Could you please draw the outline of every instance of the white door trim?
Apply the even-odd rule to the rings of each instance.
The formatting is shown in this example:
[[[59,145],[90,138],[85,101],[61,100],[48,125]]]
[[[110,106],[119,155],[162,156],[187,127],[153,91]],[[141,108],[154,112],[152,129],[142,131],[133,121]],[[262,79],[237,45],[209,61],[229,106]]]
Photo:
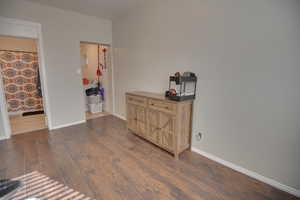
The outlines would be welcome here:
[[[116,103],[116,98],[115,100],[116,95],[115,88],[115,70],[114,66],[115,68],[114,61],[115,49],[113,47],[113,41],[111,44],[111,66],[112,78],[111,76],[112,84],[112,97],[113,95],[112,102],[112,113],[115,114],[116,114],[116,109],[115,111],[116,105],[115,105]]]
[[[5,95],[3,91],[4,91],[2,75],[0,72],[0,111],[2,122],[0,122],[1,123],[3,124],[4,131],[4,135],[1,135],[0,133],[0,140],[6,139],[10,138],[11,132],[10,123],[9,121],[7,109]]]
[[[47,83],[46,78],[46,72],[44,52],[43,43],[42,32],[41,28],[42,28],[41,24],[23,20],[1,17],[0,15],[0,35],[7,36],[23,37],[26,38],[38,39],[39,70],[40,70],[41,85],[43,94],[44,109],[47,116],[47,121],[49,129],[52,129],[51,113]],[[10,138],[11,134],[10,124],[9,121],[4,91],[2,80],[1,77],[0,90],[0,111],[2,116],[5,133],[4,139]]]

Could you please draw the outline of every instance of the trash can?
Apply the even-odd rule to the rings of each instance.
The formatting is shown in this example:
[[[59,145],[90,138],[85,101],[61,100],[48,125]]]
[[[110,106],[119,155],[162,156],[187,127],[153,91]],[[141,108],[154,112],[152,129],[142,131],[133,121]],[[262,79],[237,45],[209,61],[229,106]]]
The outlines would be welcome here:
[[[89,110],[89,112],[93,113],[93,114],[101,112],[103,112],[103,103],[101,102],[97,103],[94,103],[88,104]]]

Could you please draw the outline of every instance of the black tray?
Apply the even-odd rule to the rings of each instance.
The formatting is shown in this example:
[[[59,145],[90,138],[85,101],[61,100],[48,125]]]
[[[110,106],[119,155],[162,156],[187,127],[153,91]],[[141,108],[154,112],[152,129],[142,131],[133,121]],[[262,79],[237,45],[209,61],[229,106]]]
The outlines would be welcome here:
[[[194,100],[195,99],[195,95],[190,95],[186,96],[167,96],[168,99],[176,101],[181,101]]]

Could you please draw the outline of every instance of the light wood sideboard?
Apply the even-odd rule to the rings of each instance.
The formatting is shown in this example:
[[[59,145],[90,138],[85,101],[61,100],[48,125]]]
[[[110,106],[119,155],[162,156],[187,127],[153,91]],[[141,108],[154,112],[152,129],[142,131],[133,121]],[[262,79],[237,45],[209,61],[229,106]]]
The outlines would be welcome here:
[[[126,102],[127,124],[128,129],[137,135],[168,151],[174,155],[176,159],[178,159],[178,155],[185,150],[190,148],[191,144],[191,130],[192,116],[193,102],[189,101],[177,102],[166,99],[163,94],[159,94],[146,92],[128,92],[126,95]]]

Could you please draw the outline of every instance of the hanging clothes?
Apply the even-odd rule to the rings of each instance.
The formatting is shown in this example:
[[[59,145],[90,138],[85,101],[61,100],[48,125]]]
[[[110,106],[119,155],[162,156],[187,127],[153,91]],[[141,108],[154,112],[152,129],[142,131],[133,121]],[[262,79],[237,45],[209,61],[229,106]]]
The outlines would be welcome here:
[[[41,86],[40,73],[39,69],[37,69],[37,84],[36,82],[37,93],[38,97],[42,98],[42,90]]]
[[[1,73],[3,78],[4,88],[8,110],[9,112],[26,111],[43,110],[43,102],[38,89],[38,82],[39,78],[38,73],[38,61],[36,53],[26,52],[9,51],[5,50],[0,50],[0,63]]]

